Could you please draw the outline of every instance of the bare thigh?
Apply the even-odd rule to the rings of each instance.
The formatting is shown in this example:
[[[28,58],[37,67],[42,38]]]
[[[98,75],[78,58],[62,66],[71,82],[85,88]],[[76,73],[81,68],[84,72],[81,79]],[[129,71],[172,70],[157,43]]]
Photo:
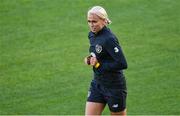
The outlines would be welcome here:
[[[85,115],[101,115],[102,111],[104,110],[105,104],[101,103],[90,102],[86,102],[86,106]]]

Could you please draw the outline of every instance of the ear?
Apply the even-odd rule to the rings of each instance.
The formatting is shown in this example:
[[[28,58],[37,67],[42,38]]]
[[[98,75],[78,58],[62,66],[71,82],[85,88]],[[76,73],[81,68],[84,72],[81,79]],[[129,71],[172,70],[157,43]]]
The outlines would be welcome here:
[[[103,23],[103,25],[107,26],[106,25],[108,24],[106,19],[102,19]]]

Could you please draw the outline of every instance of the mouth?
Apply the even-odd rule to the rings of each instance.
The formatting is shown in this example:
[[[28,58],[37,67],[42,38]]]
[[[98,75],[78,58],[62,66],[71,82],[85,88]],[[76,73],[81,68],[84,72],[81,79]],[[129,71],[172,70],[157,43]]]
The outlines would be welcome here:
[[[97,28],[91,27],[91,30],[95,31],[96,29]]]

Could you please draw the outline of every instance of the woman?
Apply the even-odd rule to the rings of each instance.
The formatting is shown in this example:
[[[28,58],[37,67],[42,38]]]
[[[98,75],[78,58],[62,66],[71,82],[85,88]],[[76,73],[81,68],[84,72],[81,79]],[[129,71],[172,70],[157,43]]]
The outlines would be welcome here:
[[[90,31],[88,36],[90,43],[90,50],[89,48],[90,55],[83,60],[86,62],[84,63],[93,67],[94,77],[91,83],[86,104],[86,109],[85,114],[88,115],[101,115],[102,112],[106,104],[107,104],[110,110],[112,116],[113,115],[126,115],[126,83],[124,75],[122,70],[127,68],[127,63],[120,46],[118,40],[115,35],[111,32],[109,28],[107,28],[107,25],[111,23],[105,10],[105,9],[100,6],[95,6],[89,10],[87,14],[88,26],[89,24]]]

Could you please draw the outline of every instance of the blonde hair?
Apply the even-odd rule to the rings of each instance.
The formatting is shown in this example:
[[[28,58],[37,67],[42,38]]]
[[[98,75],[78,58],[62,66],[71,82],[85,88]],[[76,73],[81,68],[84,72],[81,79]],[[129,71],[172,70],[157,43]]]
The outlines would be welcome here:
[[[88,12],[88,16],[91,14],[95,14],[102,19],[106,19],[105,20],[107,24],[111,24],[112,23],[110,19],[108,17],[107,13],[103,7],[99,6],[95,6],[91,8]]]

